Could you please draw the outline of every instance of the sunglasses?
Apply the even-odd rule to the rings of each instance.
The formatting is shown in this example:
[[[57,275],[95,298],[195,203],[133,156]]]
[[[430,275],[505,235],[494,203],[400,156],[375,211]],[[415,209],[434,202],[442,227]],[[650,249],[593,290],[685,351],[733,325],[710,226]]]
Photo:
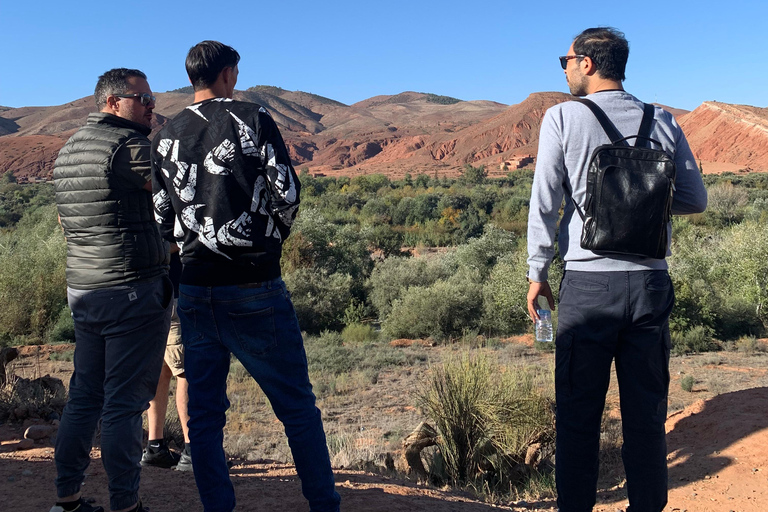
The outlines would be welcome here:
[[[152,103],[155,103],[156,97],[147,93],[136,93],[132,94],[117,94],[113,96],[120,98],[140,98],[142,106],[147,106]]]
[[[570,55],[566,56],[561,56],[559,57],[560,65],[564,71],[567,67],[568,60],[576,58],[582,58],[587,57],[584,55]]]

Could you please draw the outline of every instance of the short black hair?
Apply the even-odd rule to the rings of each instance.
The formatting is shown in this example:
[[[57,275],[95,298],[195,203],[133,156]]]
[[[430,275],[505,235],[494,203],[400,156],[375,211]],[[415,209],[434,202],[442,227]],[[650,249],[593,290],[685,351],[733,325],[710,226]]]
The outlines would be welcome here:
[[[625,70],[629,52],[629,45],[623,32],[611,27],[598,27],[585,30],[574,39],[573,46],[575,54],[588,56],[593,61],[600,76],[606,79],[620,81],[625,81]]]
[[[221,71],[227,67],[233,67],[237,65],[240,59],[239,53],[233,48],[217,41],[206,40],[199,43],[190,49],[186,58],[186,69],[189,78],[195,91],[209,87],[216,81]]]
[[[146,80],[146,75],[141,71],[136,69],[120,68],[115,68],[106,72],[99,77],[95,89],[94,94],[98,110],[100,111],[107,105],[107,97],[110,95],[123,94],[127,92],[129,88],[128,79],[132,77],[137,77]]]

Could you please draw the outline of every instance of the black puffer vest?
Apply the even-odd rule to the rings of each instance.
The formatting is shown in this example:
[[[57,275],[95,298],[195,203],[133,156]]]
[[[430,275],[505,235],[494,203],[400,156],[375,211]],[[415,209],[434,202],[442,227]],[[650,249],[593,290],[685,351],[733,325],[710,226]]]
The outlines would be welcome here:
[[[67,244],[67,264],[66,273],[68,286],[78,289],[92,289],[119,285],[160,276],[167,271],[167,252],[154,218],[151,193],[133,186],[128,186],[113,167],[113,158],[118,149],[131,139],[145,139],[151,130],[145,126],[105,113],[89,114],[87,124],[72,136],[61,150],[55,163],[54,174],[55,197]],[[130,172],[127,168],[119,172]]]

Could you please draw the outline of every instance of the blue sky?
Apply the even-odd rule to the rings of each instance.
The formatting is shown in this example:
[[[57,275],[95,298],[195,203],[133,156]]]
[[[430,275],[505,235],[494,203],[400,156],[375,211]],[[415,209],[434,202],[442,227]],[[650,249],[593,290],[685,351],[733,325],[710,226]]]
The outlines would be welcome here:
[[[78,1],[68,2],[0,0],[3,40],[0,56],[0,106],[58,105],[91,94],[98,75],[113,67],[135,67],[147,72],[152,90],[160,92],[188,85],[183,65],[187,50],[202,39],[216,39],[233,46],[242,54],[238,88],[264,84],[316,93],[349,104],[376,95],[412,90],[453,96],[465,100],[486,99],[508,104],[518,103],[533,91],[568,91],[556,57],[565,54],[574,36],[586,27],[612,25],[624,31],[631,45],[625,88],[644,100],[690,110],[709,100],[767,107],[768,57],[768,2],[734,0],[730,2],[700,1],[590,2],[477,0],[473,2],[437,1],[280,1],[202,2],[190,0],[108,2]]]

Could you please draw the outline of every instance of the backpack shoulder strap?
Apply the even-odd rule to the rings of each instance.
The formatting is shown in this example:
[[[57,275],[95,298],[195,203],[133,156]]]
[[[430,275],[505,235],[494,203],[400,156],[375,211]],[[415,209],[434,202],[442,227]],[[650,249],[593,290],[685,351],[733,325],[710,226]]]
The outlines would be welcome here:
[[[655,107],[651,104],[644,104],[644,111],[637,138],[636,137],[635,147],[641,147],[641,145],[645,145],[645,140],[653,140],[650,138],[651,132],[651,125],[654,117]]]
[[[583,104],[591,110],[607,135],[613,144],[620,143],[624,137],[620,133],[613,124],[600,107],[590,100],[583,98],[576,97],[574,100]],[[626,144],[625,140],[623,143]]]

